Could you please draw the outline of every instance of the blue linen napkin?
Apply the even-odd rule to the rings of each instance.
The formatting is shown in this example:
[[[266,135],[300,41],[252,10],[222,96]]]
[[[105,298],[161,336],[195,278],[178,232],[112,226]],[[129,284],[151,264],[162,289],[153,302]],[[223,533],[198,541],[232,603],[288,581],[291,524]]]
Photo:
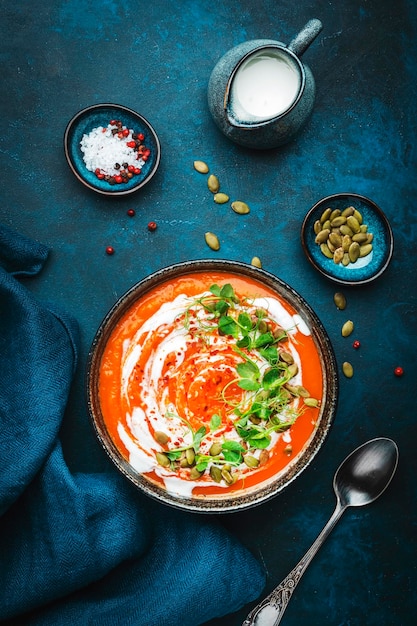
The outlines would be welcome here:
[[[251,554],[212,517],[189,514],[159,504],[141,494],[113,468],[103,473],[71,473],[65,462],[60,441],[60,428],[77,362],[78,327],[75,320],[38,302],[15,277],[35,274],[43,267],[48,255],[48,249],[0,225],[0,526],[0,619],[3,623],[59,626],[74,625],[197,626],[209,620],[233,612],[259,596],[265,584],[264,572]]]

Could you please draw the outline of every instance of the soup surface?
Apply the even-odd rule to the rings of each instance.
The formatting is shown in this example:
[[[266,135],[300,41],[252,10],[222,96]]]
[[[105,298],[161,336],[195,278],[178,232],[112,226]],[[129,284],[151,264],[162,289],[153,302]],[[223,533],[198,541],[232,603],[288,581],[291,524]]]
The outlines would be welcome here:
[[[116,447],[134,469],[176,496],[217,498],[270,481],[298,458],[314,434],[323,390],[323,373],[318,352],[309,328],[295,309],[272,290],[250,278],[218,271],[194,273],[166,281],[137,299],[116,324],[106,344],[101,361],[99,377],[99,400],[105,425]]]

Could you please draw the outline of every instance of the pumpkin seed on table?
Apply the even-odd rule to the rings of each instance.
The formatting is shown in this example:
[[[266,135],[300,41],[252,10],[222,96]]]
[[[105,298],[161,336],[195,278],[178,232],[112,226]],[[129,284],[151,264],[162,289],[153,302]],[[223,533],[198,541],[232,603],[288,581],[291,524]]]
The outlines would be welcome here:
[[[218,192],[214,194],[214,201],[218,204],[224,204],[228,202],[229,200],[229,196],[226,194],[222,192]]]
[[[220,185],[219,180],[217,176],[213,174],[211,174],[208,178],[207,183],[208,189],[214,194],[218,192],[220,188]]]
[[[216,251],[220,249],[220,243],[218,238],[214,233],[210,232],[206,232],[205,235],[205,240],[207,244],[211,249]]]
[[[339,292],[336,292],[333,297],[334,302],[336,306],[339,310],[344,310],[346,307],[347,301],[346,303],[346,298],[343,293]]]
[[[349,320],[345,322],[342,327],[341,333],[343,337],[347,337],[350,336],[354,329],[354,323],[350,320]]]
[[[348,378],[352,378],[354,373],[352,364],[346,361],[342,365],[342,370],[344,375]]]
[[[258,268],[262,268],[262,264],[260,258],[256,256],[254,256],[251,261],[251,265]]]
[[[193,165],[195,170],[200,173],[205,174],[209,172],[209,168],[207,164],[203,161],[199,160],[195,160]]]
[[[231,203],[231,206],[234,211],[239,214],[248,214],[250,211],[250,207],[245,202],[241,201],[235,201]]]

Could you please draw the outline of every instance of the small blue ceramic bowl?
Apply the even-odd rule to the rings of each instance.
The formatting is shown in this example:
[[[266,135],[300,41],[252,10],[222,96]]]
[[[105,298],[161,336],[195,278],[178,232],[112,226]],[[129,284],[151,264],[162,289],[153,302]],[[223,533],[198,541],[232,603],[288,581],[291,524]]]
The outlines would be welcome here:
[[[129,108],[114,104],[98,104],[83,109],[74,116],[67,125],[64,136],[64,144],[65,154],[69,165],[77,179],[90,189],[98,193],[109,196],[123,196],[135,192],[149,182],[158,169],[161,153],[160,143],[155,131],[145,118]],[[133,176],[127,182],[113,185],[106,181],[98,179],[94,172],[88,170],[83,159],[80,143],[84,135],[89,133],[94,129],[100,126],[106,127],[111,120],[120,120],[122,124],[138,133],[143,133],[144,137],[143,143],[151,150],[148,159],[142,168],[141,174]]]
[[[394,244],[392,230],[386,217],[380,208],[371,200],[361,195],[350,193],[340,193],[323,198],[313,206],[307,214],[303,222],[301,232],[301,240],[304,251],[308,259],[317,270],[323,275],[334,282],[349,286],[355,286],[367,284],[380,276],[388,266],[392,257]],[[322,253],[320,246],[315,241],[316,235],[314,229],[315,222],[320,219],[326,208],[343,210],[351,205],[361,213],[363,219],[363,224],[367,224],[367,232],[373,233],[372,252],[354,263],[349,263],[346,267],[341,263],[336,263]]]

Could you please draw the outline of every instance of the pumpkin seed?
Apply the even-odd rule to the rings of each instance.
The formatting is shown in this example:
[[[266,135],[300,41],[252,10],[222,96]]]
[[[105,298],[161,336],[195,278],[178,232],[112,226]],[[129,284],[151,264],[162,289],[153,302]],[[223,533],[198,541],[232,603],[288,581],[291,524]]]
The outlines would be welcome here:
[[[342,238],[342,247],[344,252],[348,252],[350,246],[352,242],[352,240],[350,236],[345,234]]]
[[[196,480],[200,478],[203,474],[205,472],[200,472],[197,468],[196,466],[195,466],[191,468],[190,473],[190,479],[192,480]]]
[[[344,375],[348,378],[352,378],[353,376],[353,368],[352,364],[348,362],[344,362],[342,365],[342,370]]]
[[[360,232],[360,224],[358,220],[353,215],[346,218],[346,222],[353,232],[356,233]]]
[[[349,248],[348,253],[351,263],[355,263],[359,257],[360,251],[360,247],[358,243],[353,241]]]
[[[209,472],[211,477],[215,482],[220,483],[222,479],[222,473],[219,467],[212,465],[210,468]]]
[[[212,444],[209,451],[210,456],[216,456],[220,454],[222,450],[222,444],[217,442],[216,442]]]
[[[198,172],[204,174],[208,173],[209,169],[208,165],[204,162],[200,160],[196,160],[195,162],[194,160],[194,169]]]
[[[336,292],[333,297],[334,302],[336,306],[339,310],[343,310],[346,308],[346,304],[347,304],[346,298],[343,293],[339,292]]]
[[[349,254],[346,252],[345,251],[342,261],[342,265],[346,267],[349,265],[350,261]]]
[[[297,395],[303,398],[306,398],[310,396],[310,394],[306,388],[301,385],[298,385],[297,388]]]
[[[298,394],[298,387],[290,384],[289,383],[285,383],[285,388],[288,392],[294,396],[297,396]]]
[[[373,247],[371,243],[366,243],[368,244],[361,245],[360,248],[359,257],[362,258],[366,256],[372,251]]]
[[[219,191],[220,185],[219,180],[217,176],[213,174],[211,174],[208,178],[207,183],[208,187],[211,192],[215,194]]]
[[[258,268],[262,268],[262,264],[260,258],[256,256],[254,256],[251,261],[251,265],[256,267]]]
[[[343,337],[348,337],[352,333],[354,329],[354,325],[352,321],[350,320],[349,320],[345,322],[342,327],[341,333]]]
[[[316,220],[313,227],[314,233],[317,235],[322,229],[322,225],[320,221],[321,220]]]
[[[323,229],[316,235],[315,240],[316,243],[319,244],[326,242],[329,236],[330,232],[330,230],[328,229]]]
[[[333,258],[333,254],[326,243],[322,243],[320,246],[321,251],[327,258],[331,259]]]
[[[186,457],[185,451],[183,451],[182,455],[179,462],[181,468],[186,468],[190,467]]]
[[[344,256],[344,251],[342,247],[340,247],[335,250],[333,255],[333,259],[336,264],[339,264],[342,260]]]
[[[155,431],[154,434],[154,438],[159,444],[163,445],[167,444],[169,440],[169,436],[165,433],[161,431]]]
[[[231,206],[234,211],[239,214],[247,214],[250,212],[250,208],[245,202],[241,201],[235,201],[231,203]]]
[[[325,209],[320,218],[320,221],[323,225],[325,221],[329,219],[329,218],[331,214],[332,210],[330,207]]]
[[[354,207],[350,206],[348,207],[347,207],[342,211],[342,215],[346,217],[353,215],[355,210]]]
[[[334,209],[331,213],[329,217],[330,222],[334,221],[333,220],[341,215],[341,210],[339,209]]]
[[[291,378],[297,375],[297,374],[299,370],[297,363],[293,362],[295,363],[290,364],[288,368],[288,374],[289,374]]]
[[[337,227],[338,228],[342,226],[347,223],[347,218],[341,215],[332,220],[331,222],[331,226],[336,228]]]
[[[262,449],[259,456],[259,466],[263,466],[264,465],[268,462],[270,455],[269,451],[265,449]]]
[[[186,458],[189,465],[190,466],[192,466],[195,460],[195,452],[193,448],[188,448],[185,452]]]
[[[361,213],[356,209],[355,208],[353,215],[360,225],[363,223],[363,217]]]
[[[216,251],[220,249],[220,243],[218,238],[215,234],[210,232],[206,232],[205,235],[205,240],[207,244],[211,249]]]
[[[353,232],[350,227],[346,224],[342,224],[340,227],[340,231],[342,235],[347,235],[350,237],[352,237],[354,233]]]
[[[367,242],[368,236],[366,233],[360,232],[359,233],[355,233],[352,237],[352,241],[355,241],[359,243],[360,244]]]
[[[334,253],[336,249],[336,246],[330,241],[328,239],[326,243],[329,249],[332,254],[332,259],[334,254]]]
[[[222,479],[223,478],[224,479],[226,483],[230,485],[234,483],[234,478],[230,470],[225,467],[221,470]]]
[[[309,407],[316,408],[319,406],[319,402],[316,398],[308,397],[306,398],[304,398],[304,404]]]
[[[341,247],[342,243],[342,239],[341,235],[334,231],[329,234],[329,241],[337,248]]]
[[[227,194],[220,192],[214,194],[214,201],[218,204],[224,204],[228,202],[229,201],[229,197]]]
[[[292,354],[288,352],[284,351],[280,351],[279,354],[279,356],[280,360],[281,360],[289,365],[293,364],[294,363],[294,359]]]
[[[163,453],[159,452],[156,452],[156,459],[159,465],[160,465],[163,467],[167,467],[170,465],[170,461],[168,457]]]
[[[259,463],[259,461],[256,457],[247,454],[247,455],[244,456],[243,459],[246,465],[250,468],[254,468],[258,467]]]
[[[292,453],[293,449],[291,444],[287,444],[284,449],[284,453],[288,455],[289,457]]]

